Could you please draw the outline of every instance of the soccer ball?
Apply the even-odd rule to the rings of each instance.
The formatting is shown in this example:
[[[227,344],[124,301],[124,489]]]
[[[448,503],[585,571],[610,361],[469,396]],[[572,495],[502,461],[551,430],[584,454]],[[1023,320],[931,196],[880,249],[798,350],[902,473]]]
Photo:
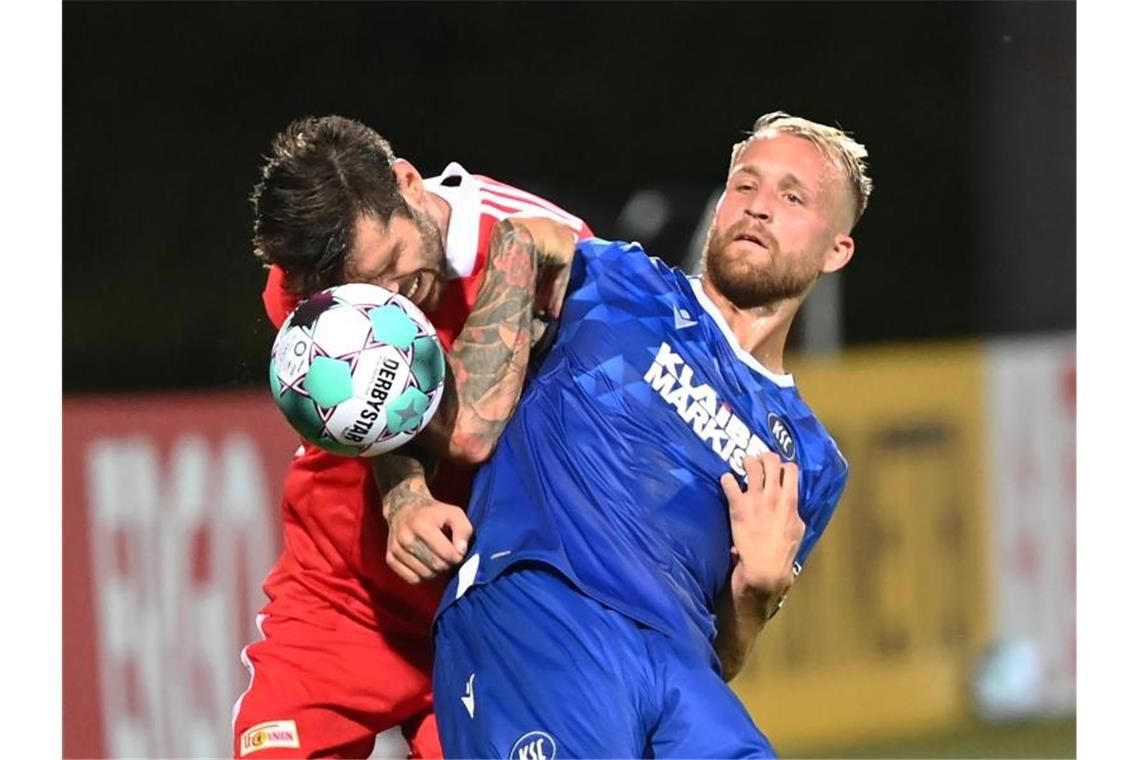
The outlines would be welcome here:
[[[297,307],[282,326],[274,342],[269,367],[269,379],[274,399],[294,429],[306,440],[333,454],[349,457],[369,457],[387,452],[410,440],[426,426],[438,408],[443,392],[445,357],[434,328],[421,311],[405,297],[371,284],[345,284],[316,293]]]

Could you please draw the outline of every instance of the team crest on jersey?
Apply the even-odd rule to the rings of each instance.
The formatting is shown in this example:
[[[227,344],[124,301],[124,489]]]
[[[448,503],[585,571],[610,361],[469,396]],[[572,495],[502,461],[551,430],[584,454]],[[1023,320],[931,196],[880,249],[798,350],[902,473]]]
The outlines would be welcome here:
[[[791,428],[785,419],[774,413],[769,413],[767,420],[770,433],[784,459],[791,462],[795,459],[796,449],[795,441],[792,435]]]
[[[554,760],[556,754],[557,746],[552,736],[543,731],[532,731],[523,735],[516,741],[509,754],[510,760]]]
[[[251,753],[270,748],[299,748],[299,738],[295,721],[291,720],[281,720],[262,723],[254,726],[244,732],[240,738],[240,756],[244,757]]]
[[[735,413],[730,405],[720,400],[716,391],[708,384],[694,384],[694,373],[681,356],[667,343],[663,342],[643,379],[665,402],[674,407],[677,413],[705,443],[739,475],[745,476],[743,464],[744,456],[752,456],[769,450],[761,438],[754,434],[745,422]]]

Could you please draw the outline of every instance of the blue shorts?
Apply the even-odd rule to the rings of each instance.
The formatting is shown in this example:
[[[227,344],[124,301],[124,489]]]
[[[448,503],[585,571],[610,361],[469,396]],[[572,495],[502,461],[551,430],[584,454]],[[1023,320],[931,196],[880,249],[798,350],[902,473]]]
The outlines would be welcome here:
[[[702,654],[686,650],[672,639],[598,603],[575,588],[554,571],[531,565],[509,571],[489,584],[474,587],[441,614],[435,628],[434,703],[446,758],[517,758],[521,760],[554,760],[558,758],[648,757],[775,758],[772,747],[739,701]]]

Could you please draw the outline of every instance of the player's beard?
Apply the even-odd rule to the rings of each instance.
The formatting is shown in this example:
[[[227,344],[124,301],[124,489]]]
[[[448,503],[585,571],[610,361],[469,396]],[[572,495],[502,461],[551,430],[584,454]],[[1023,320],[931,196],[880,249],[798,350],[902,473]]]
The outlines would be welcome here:
[[[444,245],[442,232],[435,220],[425,212],[409,206],[412,220],[421,236],[422,254],[425,268],[437,271],[442,271],[444,267]]]
[[[807,256],[782,252],[776,239],[768,233],[756,233],[755,228],[745,220],[731,226],[723,232],[711,227],[703,255],[706,274],[716,289],[738,308],[749,309],[773,305],[781,301],[801,296],[809,289],[818,275]],[[753,261],[746,251],[729,254],[727,249],[737,236],[747,231],[759,235],[768,248],[767,262]]]
[[[442,231],[434,219],[425,212],[409,207],[412,219],[421,238],[421,250],[424,263],[421,272],[422,276],[431,280],[425,284],[427,291],[418,304],[423,311],[432,312],[438,305],[442,291],[442,279],[448,266],[445,257],[444,241]]]

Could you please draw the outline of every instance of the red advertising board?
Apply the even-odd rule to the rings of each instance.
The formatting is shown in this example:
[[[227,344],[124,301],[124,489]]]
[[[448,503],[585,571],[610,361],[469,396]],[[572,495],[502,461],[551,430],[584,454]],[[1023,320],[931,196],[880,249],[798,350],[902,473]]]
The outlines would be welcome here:
[[[261,582],[280,549],[278,505],[283,475],[299,440],[264,393],[244,392],[199,394],[68,398],[63,403],[63,748],[65,757],[225,756],[230,752],[230,708],[249,680],[240,660],[240,649],[258,636],[253,617],[263,602]]]

